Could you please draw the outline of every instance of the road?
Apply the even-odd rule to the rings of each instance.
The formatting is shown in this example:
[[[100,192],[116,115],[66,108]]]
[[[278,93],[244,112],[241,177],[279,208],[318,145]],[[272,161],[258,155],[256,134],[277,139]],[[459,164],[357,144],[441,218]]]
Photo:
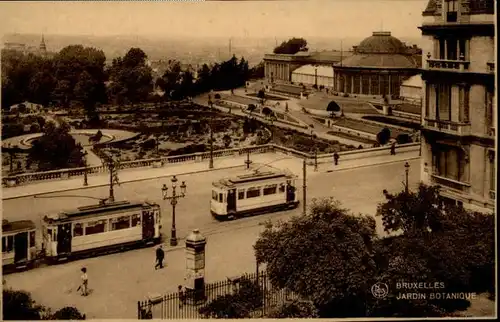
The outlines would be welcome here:
[[[154,251],[150,248],[81,260],[61,265],[45,267],[6,276],[7,286],[32,292],[34,298],[42,304],[57,308],[67,305],[74,305],[87,314],[89,318],[135,318],[137,301],[145,298],[152,293],[164,293],[174,291],[176,286],[183,283],[185,262],[182,248],[172,249],[166,246],[168,267],[163,270],[153,271]],[[179,202],[177,209],[177,225],[179,236],[183,237],[194,228],[199,228],[208,238],[206,262],[207,282],[216,281],[245,272],[253,272],[255,268],[252,246],[262,228],[261,224],[266,220],[286,219],[301,213],[301,207],[295,210],[241,219],[228,222],[217,222],[209,215],[210,183],[217,178],[235,174],[242,170],[222,170],[208,173],[179,176],[179,180],[187,180],[188,195]],[[378,202],[383,201],[382,189],[392,192],[400,191],[403,187],[401,182],[404,178],[403,161],[394,163],[328,173],[324,171],[310,173],[307,182],[308,199],[332,196],[340,200],[343,206],[355,213],[374,214]],[[54,199],[35,199],[28,197],[19,199],[5,200],[3,217],[11,220],[28,217],[39,222],[39,215],[88,204],[88,200],[68,198]],[[170,208],[161,201],[160,185],[168,182],[165,178],[124,184],[116,190],[117,198],[148,199],[165,205],[163,212],[163,232],[168,238],[171,221]],[[90,288],[95,290],[88,298],[80,297],[75,291],[78,284],[79,269],[82,265],[89,268]],[[107,193],[107,188],[94,188],[70,193],[99,196]],[[410,171],[410,184],[414,188],[419,180],[419,171]],[[377,218],[377,233],[383,234],[381,221]],[[410,162],[411,169],[418,169],[418,159]],[[297,191],[302,197],[302,187]],[[48,296],[47,289],[52,290]]]

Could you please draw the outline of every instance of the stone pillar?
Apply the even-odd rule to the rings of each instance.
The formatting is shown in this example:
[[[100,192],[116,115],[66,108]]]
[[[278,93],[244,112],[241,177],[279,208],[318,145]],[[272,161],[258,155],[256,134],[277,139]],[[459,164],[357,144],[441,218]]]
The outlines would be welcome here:
[[[185,286],[186,290],[186,300],[194,304],[201,303],[206,300],[205,291],[205,254],[206,238],[200,234],[199,230],[195,229],[186,239],[186,282]]]

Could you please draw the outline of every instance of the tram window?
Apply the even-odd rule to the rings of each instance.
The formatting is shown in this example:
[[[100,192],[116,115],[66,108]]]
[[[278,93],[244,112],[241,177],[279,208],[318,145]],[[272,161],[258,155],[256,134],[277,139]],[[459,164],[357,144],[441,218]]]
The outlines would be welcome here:
[[[267,195],[276,194],[277,189],[277,185],[275,184],[273,185],[271,185],[264,187],[263,191],[263,195]]]
[[[136,214],[132,215],[131,225],[132,227],[139,226],[141,223],[141,218],[139,214]]]
[[[47,234],[51,239],[52,235],[52,230],[51,229],[47,229]]]
[[[219,193],[219,202],[221,202],[222,204],[223,200],[223,194],[221,193]]]
[[[130,216],[122,216],[120,217],[111,219],[111,230],[117,230],[126,229],[130,228]]]
[[[31,231],[29,237],[29,247],[34,247],[35,245],[35,231]]]
[[[105,232],[106,228],[106,221],[102,220],[98,221],[92,222],[89,222],[87,223],[85,229],[85,235],[89,235],[94,234],[101,233]]]
[[[73,236],[75,237],[84,235],[83,234],[83,225],[80,223],[75,223],[73,231]]]
[[[241,200],[245,198],[245,190],[243,189],[239,189],[238,192],[238,200]]]
[[[279,191],[280,193],[284,193],[285,191],[285,184],[283,183],[281,183],[279,187]]]
[[[13,247],[14,237],[12,236],[6,236],[2,237],[2,252],[11,252],[13,251]]]
[[[260,188],[250,188],[247,190],[246,197],[248,198],[252,198],[259,197],[260,195]]]
[[[218,201],[218,196],[217,192],[213,190],[212,193],[212,199],[216,201]]]

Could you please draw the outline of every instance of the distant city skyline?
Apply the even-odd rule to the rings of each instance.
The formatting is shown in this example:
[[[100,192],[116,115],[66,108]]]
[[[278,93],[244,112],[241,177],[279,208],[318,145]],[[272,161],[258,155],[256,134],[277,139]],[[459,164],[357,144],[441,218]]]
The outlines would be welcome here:
[[[133,35],[151,37],[225,37],[246,38],[276,37],[282,40],[288,37],[306,37],[364,38],[370,36],[373,31],[390,31],[395,37],[420,37],[421,33],[417,27],[421,24],[421,15],[428,1],[422,0],[307,0],[303,1],[234,1],[186,2],[182,3],[178,2],[0,2],[0,31],[2,35],[14,33],[33,33],[61,35],[92,35],[96,36]]]

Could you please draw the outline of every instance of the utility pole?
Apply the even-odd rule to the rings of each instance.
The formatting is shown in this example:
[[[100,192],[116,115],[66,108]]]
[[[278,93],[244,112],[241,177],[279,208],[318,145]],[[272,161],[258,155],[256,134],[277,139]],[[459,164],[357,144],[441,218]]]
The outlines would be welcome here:
[[[306,159],[304,159],[303,162],[303,214],[306,215],[307,211],[306,200],[307,194],[306,189],[307,191],[306,178],[306,174],[307,176],[306,169]]]

